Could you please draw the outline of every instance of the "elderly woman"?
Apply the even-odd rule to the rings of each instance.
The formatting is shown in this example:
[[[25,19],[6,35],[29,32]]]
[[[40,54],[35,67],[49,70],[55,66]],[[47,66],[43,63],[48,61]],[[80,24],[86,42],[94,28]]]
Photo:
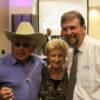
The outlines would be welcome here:
[[[45,54],[47,57],[48,66],[44,67],[42,75],[43,79],[42,80],[40,91],[40,96],[38,96],[42,99],[40,100],[65,100],[66,98],[66,93],[68,81],[67,72],[67,67],[65,63],[66,62],[66,58],[68,51],[68,45],[63,40],[59,39],[54,39],[50,41],[49,41],[46,45],[44,49]]]

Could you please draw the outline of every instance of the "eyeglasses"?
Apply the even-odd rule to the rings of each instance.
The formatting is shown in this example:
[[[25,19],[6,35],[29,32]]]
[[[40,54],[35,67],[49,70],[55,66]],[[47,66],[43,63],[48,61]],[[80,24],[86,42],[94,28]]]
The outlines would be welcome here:
[[[29,48],[30,46],[30,44],[26,42],[22,43],[18,42],[16,42],[13,44],[17,47],[20,47],[21,45],[25,48]]]

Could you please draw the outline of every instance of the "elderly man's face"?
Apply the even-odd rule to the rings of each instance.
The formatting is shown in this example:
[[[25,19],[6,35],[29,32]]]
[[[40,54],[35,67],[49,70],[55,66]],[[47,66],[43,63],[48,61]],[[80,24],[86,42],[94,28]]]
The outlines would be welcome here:
[[[22,38],[20,38],[20,39],[12,41],[12,52],[16,58],[18,60],[23,63],[27,62],[27,58],[33,53],[34,49],[33,44],[32,45],[31,41],[28,41]]]

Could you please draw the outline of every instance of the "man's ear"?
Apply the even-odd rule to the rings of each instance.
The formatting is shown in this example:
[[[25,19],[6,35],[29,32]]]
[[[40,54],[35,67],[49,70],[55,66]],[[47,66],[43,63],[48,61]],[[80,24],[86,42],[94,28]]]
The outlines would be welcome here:
[[[84,23],[83,27],[86,32],[86,25]]]
[[[83,28],[83,32],[85,36],[86,33],[86,25],[84,23]]]
[[[32,47],[32,51],[35,52],[36,48],[36,46],[34,44]]]

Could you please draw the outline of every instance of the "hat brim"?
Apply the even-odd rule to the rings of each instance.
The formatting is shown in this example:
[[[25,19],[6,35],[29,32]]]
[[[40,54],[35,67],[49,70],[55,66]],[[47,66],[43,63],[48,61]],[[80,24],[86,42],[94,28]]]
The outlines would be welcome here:
[[[13,41],[13,40],[18,38],[21,37],[28,39],[31,39],[34,44],[39,47],[43,47],[47,42],[47,39],[45,35],[41,33],[37,33],[28,35],[24,35],[16,34],[13,32],[5,31],[5,34],[9,41]]]

